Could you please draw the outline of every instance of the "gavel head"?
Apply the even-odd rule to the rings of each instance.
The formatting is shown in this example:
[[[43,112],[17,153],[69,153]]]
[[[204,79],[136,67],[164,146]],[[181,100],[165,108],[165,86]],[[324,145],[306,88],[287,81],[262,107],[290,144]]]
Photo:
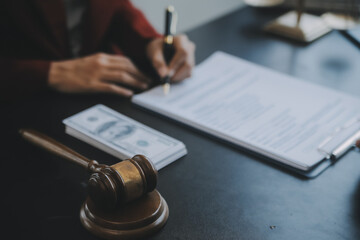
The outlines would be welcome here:
[[[151,162],[143,155],[137,155],[131,158],[110,166],[102,165],[98,165],[96,161],[93,161],[89,166],[89,170],[94,173],[90,177],[88,184],[88,188],[89,196],[96,206],[105,209],[113,209],[120,205],[139,198],[155,189],[157,182],[157,171]]]

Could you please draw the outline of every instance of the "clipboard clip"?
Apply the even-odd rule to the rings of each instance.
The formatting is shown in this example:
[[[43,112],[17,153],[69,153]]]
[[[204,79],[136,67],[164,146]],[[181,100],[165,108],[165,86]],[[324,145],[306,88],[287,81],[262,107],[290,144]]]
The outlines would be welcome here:
[[[343,126],[335,130],[333,134],[326,138],[318,147],[318,151],[325,155],[326,158],[334,161],[340,158],[344,154],[351,148],[354,147],[357,140],[360,139],[360,116],[349,121]]]

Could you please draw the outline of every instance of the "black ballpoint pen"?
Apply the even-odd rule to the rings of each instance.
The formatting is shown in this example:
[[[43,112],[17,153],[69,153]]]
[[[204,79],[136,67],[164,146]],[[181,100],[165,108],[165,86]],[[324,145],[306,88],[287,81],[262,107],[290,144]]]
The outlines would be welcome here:
[[[166,10],[165,19],[166,19],[165,26],[164,40],[163,49],[164,57],[166,64],[169,64],[175,52],[173,44],[174,40],[175,31],[176,25],[176,17],[175,8],[172,6],[168,6]],[[171,77],[172,76],[168,75],[162,79],[163,85],[164,94],[166,95],[169,93],[170,89],[170,81]]]

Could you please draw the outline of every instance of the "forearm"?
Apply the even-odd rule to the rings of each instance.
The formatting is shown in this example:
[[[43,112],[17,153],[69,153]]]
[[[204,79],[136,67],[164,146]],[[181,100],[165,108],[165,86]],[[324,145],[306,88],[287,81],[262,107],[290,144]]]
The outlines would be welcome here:
[[[52,62],[50,67],[48,81],[48,86],[56,91],[69,93],[98,92],[102,92],[116,94],[128,97],[132,95],[133,91],[127,87],[138,89],[144,89],[148,87],[149,80],[144,76],[128,58],[122,56],[118,56],[101,53],[97,53],[86,57],[69,60]]]

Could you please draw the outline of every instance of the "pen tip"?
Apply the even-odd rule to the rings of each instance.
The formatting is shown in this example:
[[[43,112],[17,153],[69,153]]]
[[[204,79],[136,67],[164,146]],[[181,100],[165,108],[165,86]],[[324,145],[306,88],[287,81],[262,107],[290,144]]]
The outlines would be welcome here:
[[[168,95],[170,91],[170,84],[169,83],[165,83],[163,86],[164,95]]]

